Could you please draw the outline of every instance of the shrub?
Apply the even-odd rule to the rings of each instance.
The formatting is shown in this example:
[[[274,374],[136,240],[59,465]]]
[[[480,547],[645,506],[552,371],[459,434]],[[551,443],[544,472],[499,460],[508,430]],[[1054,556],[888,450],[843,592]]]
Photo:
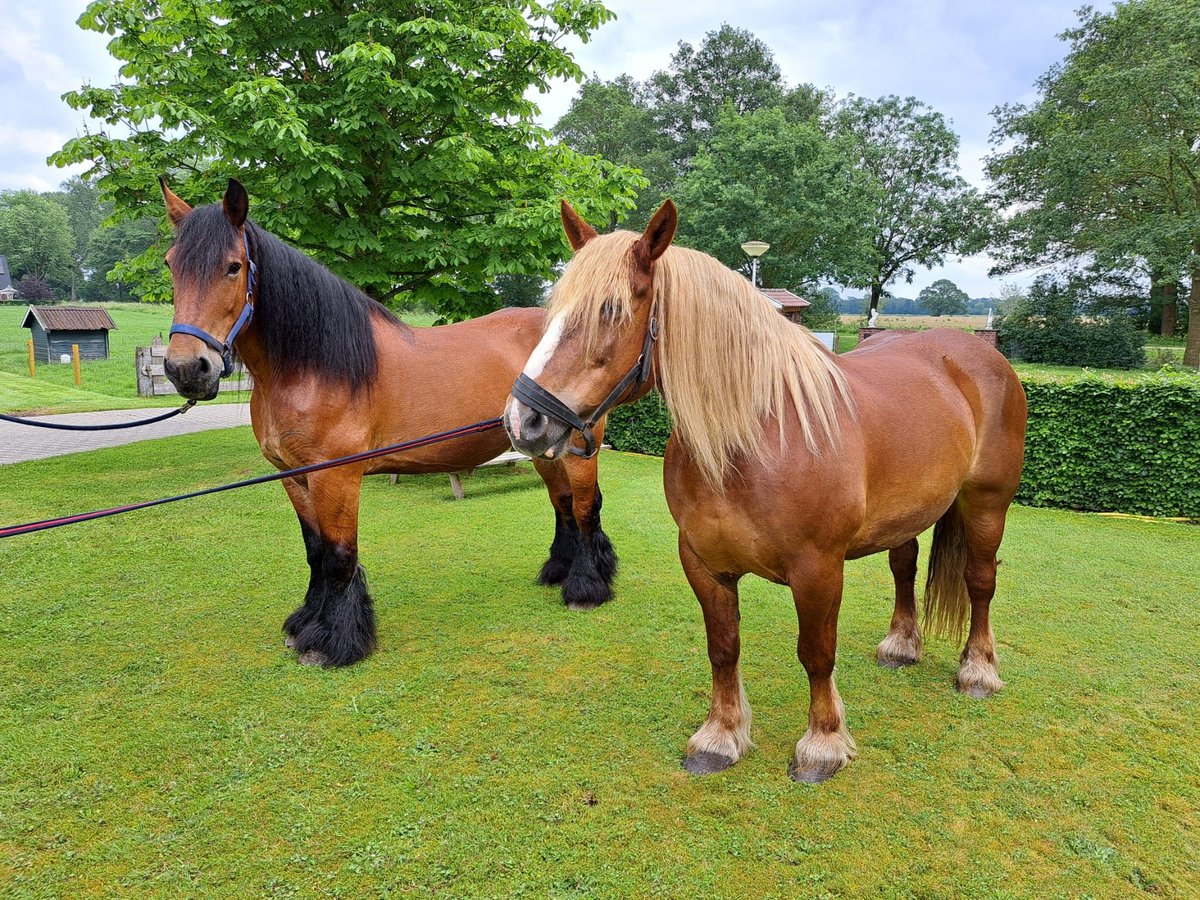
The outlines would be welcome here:
[[[999,350],[1013,360],[1059,365],[1125,369],[1140,368],[1145,365],[1145,333],[1136,330],[1124,315],[1118,314],[1084,322],[1078,314],[1075,291],[1045,279],[1039,279],[1030,290],[997,325]]]
[[[1166,516],[1200,517],[1200,379],[1193,373],[1167,369],[1126,384],[1090,377],[1066,383],[1023,377],[1029,403],[1025,466],[1017,500],[1027,505]],[[662,455],[671,426],[669,414],[659,395],[653,393],[634,406],[619,407],[610,414],[606,439],[615,449]]]

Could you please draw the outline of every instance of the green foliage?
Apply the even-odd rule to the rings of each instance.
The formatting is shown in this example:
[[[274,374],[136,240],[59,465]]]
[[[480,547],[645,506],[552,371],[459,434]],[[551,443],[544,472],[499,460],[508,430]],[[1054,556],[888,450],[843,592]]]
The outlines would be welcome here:
[[[1080,24],[1062,36],[1071,42],[1070,53],[1038,80],[1039,99],[1031,105],[1007,105],[997,109],[993,141],[1000,149],[986,161],[996,207],[1010,213],[996,232],[993,251],[1002,261],[999,271],[1014,271],[1038,265],[1078,264],[1100,272],[1135,268],[1154,287],[1176,281],[1182,272],[1190,275],[1193,293],[1200,294],[1200,144],[1194,138],[1200,131],[1200,20],[1193,0],[1131,0],[1103,13],[1086,6],[1079,11]],[[1192,303],[1188,364],[1200,366],[1200,304]]]
[[[658,391],[652,391],[636,403],[618,406],[608,414],[604,441],[617,450],[662,456],[673,427],[669,412]]]
[[[546,296],[546,281],[538,276],[520,275],[499,275],[493,284],[500,305],[506,307],[535,307],[543,304]]]
[[[999,349],[1013,360],[1057,365],[1128,369],[1141,368],[1145,363],[1145,333],[1135,330],[1123,313],[1084,322],[1078,312],[1078,292],[1071,286],[1062,286],[1043,276],[1032,286],[1027,295],[1016,301],[1011,311],[999,319],[997,326]]]
[[[1030,404],[1024,473],[1017,500],[1031,505],[1200,518],[1200,378],[1166,371],[1128,383],[1091,377],[1066,381],[1021,374]],[[670,415],[659,395],[653,393],[632,406],[620,407],[610,414],[606,439],[615,449],[662,455],[671,429]]]
[[[986,703],[955,695],[951,682],[960,647],[929,639],[921,664],[897,672],[878,668],[872,650],[888,628],[893,583],[883,555],[848,562],[838,628],[837,680],[860,759],[818,789],[791,783],[785,765],[806,724],[807,686],[795,655],[796,613],[788,590],[750,576],[740,583],[742,670],[753,711],[755,749],[727,774],[689,779],[678,768],[686,740],[708,712],[709,671],[701,612],[681,572],[658,460],[602,452],[605,527],[622,558],[615,602],[584,615],[565,609],[556,591],[532,584],[554,523],[543,485],[528,467],[482,469],[465,482],[467,501],[454,502],[445,476],[364,479],[359,547],[376,601],[381,647],[367,662],[337,672],[302,668],[282,645],[279,623],[302,600],[309,577],[295,517],[279,485],[267,485],[1,542],[6,589],[0,592],[0,773],[0,892],[7,897],[426,897],[430,898],[835,897],[844,898],[1187,897],[1195,894],[1196,738],[1200,730],[1200,671],[1190,650],[1200,641],[1194,598],[1200,572],[1194,527],[1017,507],[1009,515],[992,615],[1007,689]],[[239,428],[0,468],[0,524],[164,495],[269,471],[248,428]]]
[[[582,75],[562,43],[587,36],[612,16],[598,0],[369,2],[318,7],[298,1],[218,0],[181,4],[142,0],[95,0],[78,20],[83,28],[111,35],[109,50],[122,64],[121,84],[84,87],[65,96],[70,106],[89,112],[101,127],[69,142],[51,160],[59,165],[89,162],[103,197],[113,202],[119,216],[134,218],[162,209],[156,178],[170,172],[178,193],[192,203],[215,202],[233,174],[251,191],[253,216],[265,227],[313,254],[348,280],[384,300],[418,298],[453,319],[494,309],[493,279],[500,274],[549,275],[552,265],[566,255],[556,208],[560,197],[570,197],[586,217],[601,221],[632,206],[636,174],[547,141],[531,96],[557,78]],[[150,289],[166,293],[158,247],[126,271],[144,279],[159,272]]]
[[[66,209],[51,196],[28,190],[0,192],[0,246],[7,257],[14,279],[27,275],[50,283],[52,287],[65,288],[69,285],[73,266],[72,257],[73,237]]]
[[[1129,385],[1089,378],[1066,383],[1025,379],[1029,410],[1025,463],[1018,500],[1031,505],[1090,510],[1111,510],[1152,515],[1200,517],[1200,378],[1166,370]]]
[[[709,143],[694,158],[690,171],[679,180],[673,193],[682,213],[677,241],[712,255],[728,266],[749,273],[749,264],[741,244],[749,240],[766,240],[772,247],[759,261],[760,284],[803,292],[805,287],[825,278],[843,282],[862,270],[866,257],[861,224],[868,212],[861,180],[815,121],[793,123],[779,106],[738,115],[730,107],[714,126]]]
[[[966,255],[984,248],[993,217],[983,197],[958,174],[958,138],[941,115],[913,97],[886,96],[875,100],[852,96],[838,105],[831,120],[832,132],[867,183],[870,212],[863,224],[871,258],[861,275],[849,283],[872,290],[869,309],[877,308],[888,284],[900,277],[911,283],[915,266],[937,267],[951,254]]]
[[[916,303],[929,314],[934,316],[966,314],[970,297],[949,279],[939,279],[919,292]]]

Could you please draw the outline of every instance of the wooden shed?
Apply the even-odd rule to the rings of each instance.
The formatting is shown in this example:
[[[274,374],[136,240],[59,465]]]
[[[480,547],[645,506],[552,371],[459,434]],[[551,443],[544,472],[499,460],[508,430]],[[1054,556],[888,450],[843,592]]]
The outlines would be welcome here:
[[[81,360],[105,359],[109,357],[108,331],[117,327],[105,309],[96,307],[43,306],[37,307],[30,306],[21,326],[31,329],[36,359],[48,362],[58,362],[63,354],[70,356],[72,344],[78,344]]]
[[[758,289],[784,317],[798,324],[802,324],[802,312],[811,306],[810,302],[785,289],[777,289],[760,288]]]

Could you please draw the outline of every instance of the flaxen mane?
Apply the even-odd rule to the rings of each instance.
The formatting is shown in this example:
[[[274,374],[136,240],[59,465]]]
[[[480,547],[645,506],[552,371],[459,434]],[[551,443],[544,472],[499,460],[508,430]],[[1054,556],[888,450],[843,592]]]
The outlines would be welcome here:
[[[654,293],[661,330],[656,357],[660,385],[678,435],[713,487],[722,484],[736,456],[761,457],[763,421],[776,418],[782,449],[787,409],[796,410],[809,452],[816,454],[835,443],[840,433],[838,412],[852,407],[847,385],[833,355],[806,329],[785,321],[748,281],[705,254],[672,245],[655,264]],[[593,347],[602,328],[627,326],[632,316],[631,278],[634,264],[630,250],[639,235],[624,230],[592,239],[578,251],[554,289],[548,316],[564,315],[566,330],[579,336],[586,347]]]

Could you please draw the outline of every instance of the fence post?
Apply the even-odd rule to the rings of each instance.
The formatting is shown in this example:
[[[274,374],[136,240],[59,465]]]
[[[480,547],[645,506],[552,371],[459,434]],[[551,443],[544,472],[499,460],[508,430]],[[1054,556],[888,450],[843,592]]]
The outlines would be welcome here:
[[[74,375],[74,379],[76,386],[81,386],[81,379],[80,356],[78,344],[71,344]]]
[[[31,377],[36,377],[36,371],[35,354],[34,341],[31,337],[27,342],[28,348],[28,361],[29,373]]]

